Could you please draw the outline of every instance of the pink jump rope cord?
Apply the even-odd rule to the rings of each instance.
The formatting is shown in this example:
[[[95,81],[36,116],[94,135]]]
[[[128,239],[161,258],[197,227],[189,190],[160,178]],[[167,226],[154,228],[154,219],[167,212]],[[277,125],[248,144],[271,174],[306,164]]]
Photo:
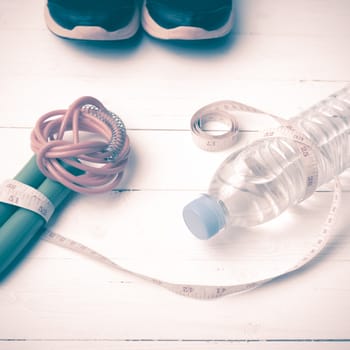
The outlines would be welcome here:
[[[130,147],[124,124],[119,117],[107,110],[100,101],[92,97],[86,96],[78,99],[66,110],[57,110],[46,113],[38,120],[31,134],[31,148],[36,153],[38,167],[45,176],[62,184],[71,190],[82,193],[96,193],[109,191],[116,188],[122,177],[128,158]],[[69,170],[73,168],[80,170],[77,176]],[[82,140],[83,132],[90,137],[86,140]]]

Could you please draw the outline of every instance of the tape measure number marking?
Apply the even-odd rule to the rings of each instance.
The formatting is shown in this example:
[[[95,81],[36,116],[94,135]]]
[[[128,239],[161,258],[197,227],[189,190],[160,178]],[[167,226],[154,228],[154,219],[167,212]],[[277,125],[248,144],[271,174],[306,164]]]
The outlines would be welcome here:
[[[51,201],[43,194],[36,189],[19,181],[12,179],[4,181],[0,189],[0,202],[2,202],[26,209],[31,211],[39,215],[47,222],[48,222],[54,212],[55,208]]]

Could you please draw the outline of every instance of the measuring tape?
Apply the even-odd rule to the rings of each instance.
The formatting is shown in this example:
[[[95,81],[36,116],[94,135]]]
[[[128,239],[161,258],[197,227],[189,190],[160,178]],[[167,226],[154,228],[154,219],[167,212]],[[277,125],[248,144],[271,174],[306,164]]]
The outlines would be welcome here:
[[[334,192],[329,212],[319,234],[310,250],[295,264],[283,272],[267,278],[246,283],[230,285],[207,285],[172,283],[127,269],[94,250],[80,243],[70,239],[48,229],[42,238],[49,242],[87,256],[114,268],[165,288],[176,293],[193,298],[208,299],[245,292],[256,288],[276,278],[297,270],[315,258],[326,245],[333,233],[341,198],[341,190],[339,178],[335,178]],[[266,115],[278,121],[283,127],[263,132],[262,137],[287,137],[292,139],[300,145],[303,157],[308,168],[306,181],[308,185],[304,198],[314,192],[317,181],[317,169],[314,156],[312,143],[290,125],[288,121],[261,111],[249,106],[233,101],[220,101],[210,105],[210,112],[226,110],[230,112],[235,111],[252,112]],[[0,189],[0,201],[15,205],[35,212],[48,221],[54,210],[52,203],[42,194],[38,190],[14,180],[7,180]],[[221,147],[227,147],[231,141],[223,141],[222,144],[212,143],[208,145],[207,140],[203,143],[197,142],[203,149],[216,150]],[[239,131],[236,123],[235,131],[229,132],[232,140],[233,133]],[[201,111],[200,115],[207,111],[205,106]],[[198,119],[198,115],[192,120]],[[202,137],[197,135],[197,139]],[[222,138],[230,137],[226,135]]]
[[[304,196],[300,200],[300,202],[304,200],[314,193],[316,189],[318,180],[318,173],[317,160],[313,151],[314,147],[313,143],[309,140],[302,134],[291,125],[287,124],[280,127],[262,132],[262,138],[273,138],[280,137],[289,139],[295,142],[299,149],[301,156],[301,160],[303,164],[303,168],[305,169],[305,179],[304,179],[306,186]]]
[[[235,102],[231,101],[219,101],[208,105],[198,110],[191,119],[191,128],[193,140],[197,146],[206,151],[220,151],[232,146],[236,141],[239,129],[238,127],[238,123],[232,112],[236,110]],[[226,126],[228,130],[218,135],[210,134],[204,127],[210,122],[217,122]]]
[[[46,231],[42,239],[46,241],[84,255],[114,268],[165,288],[175,293],[194,298],[203,299],[210,299],[232,294],[242,293],[256,288],[276,278],[296,270],[302,267],[314,258],[324,248],[331,236],[336,220],[336,215],[340,204],[341,196],[340,184],[337,177],[335,180],[335,187],[331,207],[321,231],[314,244],[306,255],[292,267],[283,273],[264,279],[242,284],[230,285],[207,285],[183,284],[173,283],[155,278],[129,270],[94,250],[80,243],[49,230]],[[25,195],[18,193],[19,199],[18,204],[41,215],[38,209],[28,204],[33,201],[33,198],[41,193],[32,187],[29,191],[25,185],[27,190]],[[1,198],[12,195],[13,191],[7,185],[14,180],[10,180],[1,187]],[[45,205],[46,201],[41,202]]]
[[[36,213],[42,217],[47,223],[54,212],[55,208],[49,199],[39,191],[32,187],[14,179],[10,179],[5,181],[0,188],[0,202],[2,202],[20,207],[31,211]]]

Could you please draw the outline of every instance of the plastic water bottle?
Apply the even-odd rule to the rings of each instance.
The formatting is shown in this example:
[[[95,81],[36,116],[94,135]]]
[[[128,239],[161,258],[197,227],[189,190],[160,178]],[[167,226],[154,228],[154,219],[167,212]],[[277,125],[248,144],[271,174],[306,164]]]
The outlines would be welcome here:
[[[230,226],[237,226],[246,227],[261,224],[276,217],[289,207],[296,204],[305,198],[306,185],[305,178],[306,172],[300,149],[294,140],[283,137],[262,138],[252,143],[237,154],[233,154],[226,159],[217,170],[211,182],[208,192],[186,205],[183,211],[183,216],[186,224],[192,233],[200,239],[208,239],[224,228]],[[312,107],[308,110],[290,120],[293,126],[315,144],[314,154],[317,164],[318,176],[316,188],[327,182],[350,166],[350,85]]]

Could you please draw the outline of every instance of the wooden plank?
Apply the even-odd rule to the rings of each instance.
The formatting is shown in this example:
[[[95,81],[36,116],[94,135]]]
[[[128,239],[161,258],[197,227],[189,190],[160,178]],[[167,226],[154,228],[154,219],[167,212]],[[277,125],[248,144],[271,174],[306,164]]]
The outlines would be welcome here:
[[[225,340],[306,339],[347,339],[348,335],[349,310],[348,293],[349,280],[348,275],[348,262],[325,262],[318,268],[306,269],[303,273],[271,283],[253,292],[210,301],[199,301],[176,295],[157,287],[114,272],[93,262],[74,258],[75,259],[27,259],[23,267],[17,271],[1,289],[0,303],[3,314],[1,333],[1,339],[48,339],[95,339],[99,340],[108,339],[143,340],[141,339]]]
[[[350,17],[350,10],[349,3],[345,0],[339,0],[335,2],[314,0],[309,1],[295,0],[292,7],[288,1],[281,0],[277,2],[272,0],[248,0],[246,1],[237,1],[237,16],[238,24],[236,28],[236,32],[252,35],[276,35],[285,36],[298,34],[303,36],[318,36],[331,37],[341,35],[347,35],[348,31],[348,21]]]
[[[21,100],[14,109],[12,99],[5,99],[0,107],[1,115],[1,127],[33,127],[37,119],[46,112],[57,109],[66,108],[77,98],[84,95],[91,95],[102,101],[105,106],[119,115],[129,129],[142,129],[165,130],[172,129],[188,130],[190,126],[190,120],[193,114],[200,108],[212,102],[226,99],[239,101],[264,111],[289,119],[345,86],[345,82],[275,81],[248,79],[241,80],[231,77],[229,71],[226,78],[222,77],[214,78],[199,74],[192,77],[187,76],[178,80],[169,76],[165,83],[160,77],[154,76],[148,80],[153,84],[145,85],[135,76],[128,77],[126,82],[119,77],[114,86],[114,80],[109,77],[114,74],[106,71],[107,77],[103,74],[97,79],[89,76],[79,77],[75,72],[58,74],[49,78],[35,76],[35,88],[33,84],[32,75],[28,73],[8,76],[4,71],[0,84],[0,90],[13,97],[17,96]],[[241,114],[236,115],[241,128],[245,130],[254,130],[272,125],[270,119],[265,117]],[[33,89],[37,92],[34,96],[26,92]],[[113,84],[113,89],[108,87]],[[245,69],[250,69],[248,65]]]
[[[194,144],[190,131],[172,130],[164,130],[160,132],[153,130],[128,130],[132,149],[128,166],[123,180],[119,187],[123,189],[150,190],[196,190],[201,192],[206,191],[217,168],[230,154],[245,146],[257,138],[257,132],[241,132],[237,143],[230,149],[220,152],[206,152],[200,149]],[[2,181],[15,175],[32,155],[30,148],[30,129],[4,128],[0,130],[0,141],[3,150],[12,150],[9,152],[1,151],[2,160],[6,165],[1,174]],[[350,191],[350,172],[346,171],[341,177],[343,190]],[[333,190],[333,184],[322,185],[322,190]]]
[[[348,252],[350,246],[346,208],[350,197],[346,193],[346,202],[338,223],[337,234],[328,247],[312,264],[289,277],[279,279],[251,292],[210,301],[198,301],[180,296],[132,276],[115,271],[89,259],[43,242],[38,243],[1,286],[0,307],[7,320],[2,321],[1,338],[12,339],[188,339],[344,339],[348,337],[349,309],[349,265]],[[176,282],[219,283],[248,280],[254,277],[260,278],[280,270],[303,255],[319,230],[320,218],[327,209],[323,200],[314,207],[307,206],[302,213],[296,212],[259,229],[224,233],[207,242],[197,241],[184,227],[180,212],[183,202],[192,194],[175,192],[168,193],[140,191],[102,199],[82,198],[75,201],[61,214],[52,229],[88,245],[109,256],[127,268]],[[161,217],[153,212],[163,206]],[[296,223],[299,215],[304,225]],[[104,211],[97,211],[103,205]],[[325,192],[319,196],[329,196]],[[178,310],[186,310],[185,315]],[[80,213],[89,213],[88,217]]]
[[[54,350],[63,348],[68,350],[73,349],[78,350],[83,349],[88,350],[92,350],[97,348],[101,350],[113,350],[118,348],[134,350],[163,349],[172,349],[195,350],[204,348],[210,350],[216,349],[243,350],[277,350],[282,348],[286,350],[303,350],[307,349],[314,350],[322,350],[326,349],[339,350],[347,350],[350,343],[339,341],[317,341],[313,340],[299,341],[268,341],[264,340],[260,341],[219,341],[215,340],[211,341],[199,341],[193,340],[189,341],[183,340],[116,340],[97,340],[85,341],[79,340],[75,341],[67,340],[52,340],[54,341],[41,340],[33,341],[27,340],[21,341],[12,341],[5,344],[7,350],[18,350],[35,349],[39,350],[48,348]]]
[[[292,7],[288,0],[279,0],[278,2],[271,0],[244,0],[244,1],[234,1],[236,16],[236,25],[234,29],[235,33],[254,35],[264,35],[271,34],[288,35],[292,34],[311,35],[322,35],[327,36],[338,35],[339,32],[345,32],[348,28],[347,24],[350,16],[350,8],[347,0],[328,1],[310,0],[306,2],[302,0],[295,0]],[[0,18],[2,30],[29,30],[36,31],[44,29],[43,16],[43,2],[33,0],[29,0],[24,3],[13,1],[3,1],[1,5],[5,12],[16,16],[3,16]]]

